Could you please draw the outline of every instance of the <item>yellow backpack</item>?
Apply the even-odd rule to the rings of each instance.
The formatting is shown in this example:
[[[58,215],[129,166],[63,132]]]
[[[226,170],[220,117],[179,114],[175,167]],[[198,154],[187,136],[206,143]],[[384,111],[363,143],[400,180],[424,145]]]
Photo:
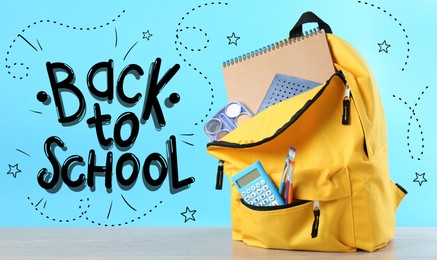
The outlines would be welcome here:
[[[274,184],[279,188],[285,160],[289,147],[293,146],[297,150],[294,175],[294,197],[298,202],[283,206],[263,207],[251,206],[243,202],[240,194],[231,180],[231,194],[232,236],[234,240],[241,240],[250,245],[267,248],[346,252],[360,250],[373,251],[386,245],[393,236],[395,228],[395,212],[400,202],[407,193],[401,186],[392,182],[389,175],[386,125],[382,103],[376,82],[368,66],[358,52],[347,42],[332,34],[329,27],[320,20],[314,20],[314,16],[300,21],[295,27],[312,20],[325,30],[336,72],[326,83],[268,108],[255,116],[218,141],[213,141],[207,145],[207,153],[219,159],[218,185],[222,181],[219,176],[222,171],[230,178],[256,161],[260,161]],[[346,88],[350,88],[349,124],[342,124],[344,93]]]

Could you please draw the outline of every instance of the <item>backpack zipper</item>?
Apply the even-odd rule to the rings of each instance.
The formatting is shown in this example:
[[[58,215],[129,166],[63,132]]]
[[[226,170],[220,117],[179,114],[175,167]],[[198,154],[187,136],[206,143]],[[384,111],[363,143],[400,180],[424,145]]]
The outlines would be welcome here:
[[[339,71],[334,74],[327,81],[320,91],[311,99],[307,101],[303,107],[295,113],[287,123],[280,128],[271,136],[265,138],[257,142],[251,143],[241,144],[224,141],[213,141],[207,144],[207,147],[212,146],[216,146],[232,148],[245,148],[254,147],[262,144],[269,141],[274,138],[281,133],[290,126],[299,118],[303,115],[306,110],[320,97],[333,78],[337,76],[341,79],[346,86],[347,89],[349,89],[346,79],[342,71]],[[350,100],[349,98],[349,105],[347,105],[345,110],[348,116],[348,120],[349,122]],[[350,99],[350,90],[348,96]],[[343,123],[343,116],[342,121]],[[345,97],[346,99],[346,94]]]
[[[318,200],[315,200],[313,206],[314,221],[313,222],[311,236],[312,238],[316,238],[318,235],[318,230],[320,222],[320,204]]]
[[[294,203],[277,206],[265,207],[261,207],[247,204],[243,199],[241,199],[241,203],[248,208],[252,210],[259,211],[268,211],[286,209],[293,207],[294,207],[307,203],[311,202],[307,200],[296,201],[292,202]],[[313,203],[313,211],[314,219],[312,224],[311,235],[312,238],[316,238],[318,236],[318,232],[320,223],[320,203],[318,200],[314,200]]]
[[[350,89],[348,84],[346,81],[346,86],[345,95],[343,101],[343,106],[342,123],[344,125],[348,125],[350,121]]]
[[[215,189],[218,190],[222,190],[223,180],[224,176],[224,169],[223,171],[224,166],[224,162],[223,160],[219,160],[218,163],[217,173],[216,180],[216,185]]]

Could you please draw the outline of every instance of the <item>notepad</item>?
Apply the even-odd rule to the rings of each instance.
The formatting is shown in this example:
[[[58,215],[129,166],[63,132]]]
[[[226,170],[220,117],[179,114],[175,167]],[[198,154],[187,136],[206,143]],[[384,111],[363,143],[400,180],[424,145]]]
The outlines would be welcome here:
[[[255,114],[262,102],[267,92],[272,80],[277,73],[301,78],[320,83],[325,82],[335,71],[330,51],[324,30],[314,30],[302,36],[278,42],[229,60],[223,63],[223,72],[228,101],[237,100],[243,103],[251,112]]]
[[[320,85],[320,83],[304,79],[286,75],[280,74],[276,74],[257,112],[258,113],[270,106],[274,105],[280,102],[292,97],[300,94]]]

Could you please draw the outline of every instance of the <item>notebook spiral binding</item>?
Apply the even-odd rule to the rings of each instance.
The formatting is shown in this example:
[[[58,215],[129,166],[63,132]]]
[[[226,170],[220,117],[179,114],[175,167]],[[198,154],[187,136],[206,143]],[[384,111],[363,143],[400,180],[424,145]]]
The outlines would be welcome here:
[[[291,38],[287,38],[283,40],[270,44],[258,49],[228,60],[223,62],[223,68],[225,68],[238,63],[255,57],[282,47],[299,42],[306,39],[307,38],[322,32],[323,29],[317,28],[316,28],[305,32],[304,34],[300,35],[296,35],[295,37]]]

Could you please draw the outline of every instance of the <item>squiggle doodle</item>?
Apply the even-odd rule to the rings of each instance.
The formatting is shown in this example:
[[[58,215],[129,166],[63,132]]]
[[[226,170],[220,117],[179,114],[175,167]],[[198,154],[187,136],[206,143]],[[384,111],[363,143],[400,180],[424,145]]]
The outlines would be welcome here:
[[[188,30],[192,29],[193,30],[197,30],[202,33],[203,33],[206,39],[207,39],[206,42],[205,46],[203,46],[203,49],[205,49],[207,48],[207,44],[211,41],[208,38],[208,34],[203,32],[204,31],[200,28],[192,27],[185,27],[185,29],[179,29],[179,33],[183,31],[184,30]],[[184,47],[185,51],[186,50],[190,49],[193,53],[195,51],[199,52],[203,50],[200,48],[195,49],[193,48],[189,48],[189,47],[184,45],[181,41],[176,42],[176,43]]]
[[[410,45],[409,38],[404,27],[403,27],[402,23],[400,23],[396,17],[395,17],[390,13],[386,10],[381,8],[380,6],[376,6],[373,4],[367,2],[359,1],[358,2],[359,4],[363,3],[361,4],[369,5],[378,9],[378,10],[382,10],[384,13],[388,14],[389,17],[393,18],[396,23],[400,26],[402,30],[405,35],[406,42],[407,48],[407,54],[405,60],[403,68],[402,66],[402,71],[406,70],[405,69],[405,66],[407,66],[409,58],[410,49]]]
[[[28,197],[29,203],[30,201],[31,206],[33,206],[37,212],[39,211],[41,216],[45,216],[46,219],[61,223],[66,222],[66,223],[73,222],[80,219],[86,214],[87,214],[87,210],[81,212],[79,216],[71,218],[72,219],[59,219],[51,217],[43,212],[39,207],[40,203],[42,202],[43,198],[38,202],[35,204],[32,202],[30,197]],[[87,205],[87,206],[83,208],[87,208],[86,209],[90,208],[89,199],[90,198],[85,199],[81,199],[80,201],[81,203],[85,201],[86,201]],[[82,205],[79,205],[79,210],[82,210]],[[45,208],[45,203],[44,206],[43,208]]]
[[[202,29],[194,27],[185,27],[185,29],[181,28],[182,23],[188,15],[204,6],[213,5],[228,5],[228,3],[216,2],[209,3],[205,3],[204,5],[200,5],[191,9],[191,11],[187,12],[185,16],[183,16],[178,24],[178,28],[176,30],[176,38],[175,43],[178,54],[188,66],[193,68],[193,70],[198,72],[208,84],[210,88],[211,95],[211,99],[210,106],[207,113],[206,112],[205,117],[198,122],[195,123],[196,127],[200,123],[204,122],[204,118],[209,118],[209,113],[211,112],[214,101],[214,89],[208,77],[203,74],[197,67],[195,67],[185,59],[180,51],[179,46],[183,46],[183,48],[187,50],[191,50],[192,52],[197,51],[199,52],[203,49],[199,48],[190,48],[184,45],[179,39],[180,33],[186,30],[199,30],[206,38],[209,36]],[[207,44],[209,43],[209,39],[207,39],[206,43]],[[202,48],[206,50],[207,45]]]
[[[25,77],[28,77],[29,73],[28,74],[29,68],[29,67],[24,65],[24,63],[13,63],[12,66],[20,66],[25,68],[26,70],[26,74],[25,72],[24,76],[20,76],[12,75],[11,69],[7,71],[10,76],[11,74],[14,79],[18,78],[20,80],[21,80]],[[6,66],[7,69],[11,68],[11,66]],[[7,57],[6,60],[7,62]]]
[[[73,26],[69,25],[53,20],[42,20],[36,21],[30,24],[25,28],[21,30],[21,33],[16,36],[13,40],[8,49],[6,53],[5,61],[5,65],[8,74],[12,76],[12,78],[17,79],[22,79],[29,76],[28,72],[30,68],[23,63],[16,63],[18,62],[11,63],[9,57],[14,45],[18,39],[22,39],[28,44],[36,51],[39,50],[27,40],[22,34],[31,28],[37,25],[44,23],[59,25],[59,26],[64,27],[75,30],[85,31],[96,30],[107,26],[116,21],[116,19],[121,17],[120,13],[117,17],[112,19],[112,20],[105,23],[97,26],[87,27]],[[12,67],[17,67],[15,66],[20,66],[25,68],[26,72],[22,75],[15,74],[11,71]],[[43,49],[41,45],[37,39],[38,46],[42,52]],[[121,12],[125,14],[125,9]]]
[[[423,156],[425,147],[424,142],[425,142],[423,130],[418,117],[416,114],[415,108],[418,106],[418,102],[421,100],[421,96],[423,96],[425,92],[428,88],[428,86],[426,86],[424,91],[422,91],[420,96],[417,98],[417,102],[412,106],[410,106],[407,102],[402,100],[402,98],[398,97],[399,101],[403,102],[404,105],[406,105],[411,113],[411,115],[408,122],[407,135],[407,141],[408,151],[411,156],[411,159],[414,159],[421,160],[421,156]],[[419,155],[415,157],[412,153],[412,151],[410,147],[410,138],[411,126],[414,121],[417,125],[419,130],[420,130],[420,134],[421,138],[420,137],[421,142],[421,146],[420,155]],[[393,95],[393,98],[396,98],[396,95]]]

